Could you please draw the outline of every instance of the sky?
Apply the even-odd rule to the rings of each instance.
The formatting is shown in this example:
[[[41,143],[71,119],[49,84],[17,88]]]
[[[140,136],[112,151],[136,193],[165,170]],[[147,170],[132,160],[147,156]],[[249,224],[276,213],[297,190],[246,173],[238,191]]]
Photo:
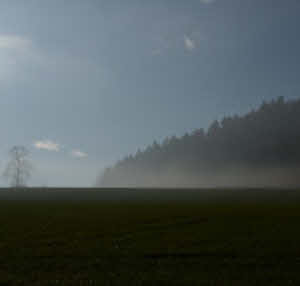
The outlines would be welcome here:
[[[13,145],[23,145],[30,149],[34,170],[30,184],[36,186],[92,186],[100,172],[106,167],[156,140],[160,142],[167,136],[180,136],[201,127],[207,128],[214,119],[221,119],[224,115],[243,114],[259,106],[263,101],[282,96],[289,100],[300,96],[300,39],[299,35],[300,19],[300,0],[154,0],[150,1],[124,0],[24,0],[1,0],[0,5],[0,169],[1,173],[9,160],[8,151]],[[7,183],[1,176],[0,185],[4,187]]]

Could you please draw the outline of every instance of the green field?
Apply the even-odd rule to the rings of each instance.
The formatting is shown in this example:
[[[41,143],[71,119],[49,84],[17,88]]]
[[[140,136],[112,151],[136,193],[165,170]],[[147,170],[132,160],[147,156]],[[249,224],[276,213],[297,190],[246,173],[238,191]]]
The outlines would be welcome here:
[[[128,200],[104,200],[99,199],[83,200],[67,200],[68,194],[63,199],[49,200],[40,198],[23,201],[17,199],[17,194],[13,199],[1,198],[0,203],[0,285],[231,285],[300,285],[300,204],[299,193],[287,201],[284,192],[277,191],[274,196],[271,191],[267,197],[256,199],[242,198],[236,199],[231,193],[231,199],[226,199],[226,195],[217,198],[188,200],[148,200],[144,199]],[[21,195],[26,196],[26,191]]]

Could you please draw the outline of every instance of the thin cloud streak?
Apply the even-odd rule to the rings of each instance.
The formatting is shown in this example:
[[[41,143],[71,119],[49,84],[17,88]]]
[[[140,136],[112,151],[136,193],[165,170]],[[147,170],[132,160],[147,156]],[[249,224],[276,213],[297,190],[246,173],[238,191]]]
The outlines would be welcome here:
[[[50,140],[40,140],[35,142],[34,142],[33,146],[37,149],[50,151],[54,151],[58,152],[60,149],[60,145],[57,143]]]
[[[200,0],[201,3],[206,4],[211,4],[215,2],[215,0]]]
[[[88,154],[84,152],[79,150],[74,149],[71,151],[71,155],[76,158],[84,158],[88,156]]]
[[[32,47],[32,41],[24,37],[16,35],[0,35],[0,49],[5,49],[22,50],[30,48],[31,45]]]

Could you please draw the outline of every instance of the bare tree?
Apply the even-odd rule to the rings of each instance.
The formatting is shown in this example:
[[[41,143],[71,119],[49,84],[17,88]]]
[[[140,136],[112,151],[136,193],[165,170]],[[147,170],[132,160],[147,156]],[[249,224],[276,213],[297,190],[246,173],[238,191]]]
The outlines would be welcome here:
[[[7,165],[7,166],[3,174],[4,176],[9,182],[12,187],[18,188],[26,186],[26,183],[30,177],[33,169],[31,162],[27,159],[30,153],[26,147],[22,146],[14,146],[9,152],[11,158]]]

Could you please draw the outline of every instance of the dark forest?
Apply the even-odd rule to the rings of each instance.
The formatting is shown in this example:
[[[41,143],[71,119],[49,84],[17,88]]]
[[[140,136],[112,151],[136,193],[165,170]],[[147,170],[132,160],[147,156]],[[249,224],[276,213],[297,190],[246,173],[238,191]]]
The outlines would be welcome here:
[[[103,187],[153,187],[157,186],[174,187],[207,187],[230,186],[252,186],[256,187],[273,186],[297,186],[300,182],[299,178],[300,154],[299,144],[300,140],[300,100],[285,101],[283,96],[269,102],[263,102],[259,108],[241,116],[236,115],[226,117],[219,121],[214,121],[207,130],[201,128],[179,138],[175,136],[166,139],[160,144],[155,141],[144,150],[138,152],[134,155],[127,156],[112,167],[106,169],[98,179],[97,185]]]

